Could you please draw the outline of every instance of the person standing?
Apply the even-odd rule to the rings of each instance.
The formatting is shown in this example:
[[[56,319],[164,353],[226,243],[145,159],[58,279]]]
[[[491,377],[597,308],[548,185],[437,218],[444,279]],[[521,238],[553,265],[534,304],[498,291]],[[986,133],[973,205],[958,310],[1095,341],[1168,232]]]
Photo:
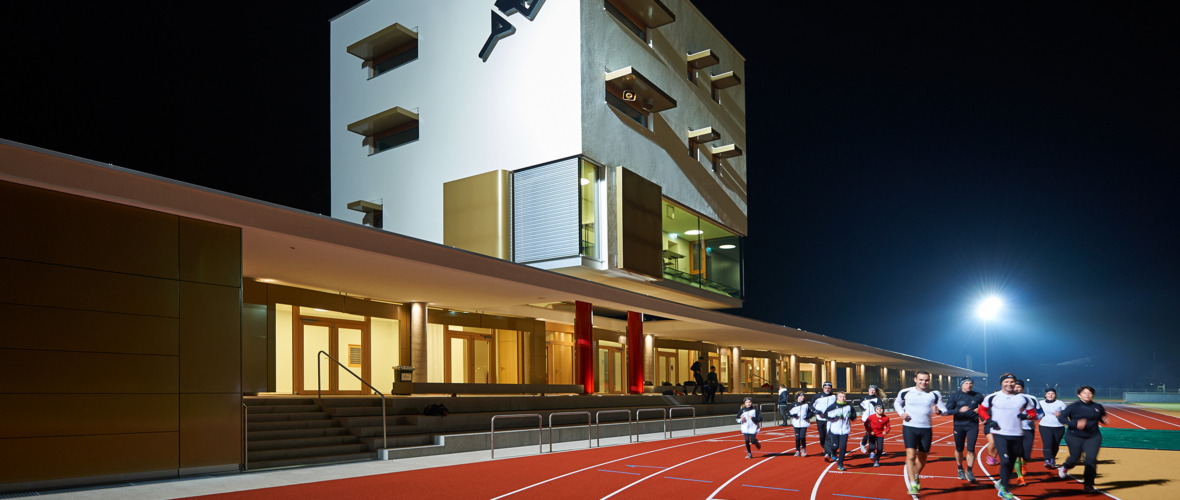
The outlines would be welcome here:
[[[1057,469],[1055,459],[1059,450],[1060,444],[1065,432],[1064,426],[1058,418],[1067,405],[1063,402],[1057,399],[1057,392],[1055,388],[1048,388],[1045,392],[1045,398],[1040,404],[1044,414],[1039,423],[1042,439],[1044,460],[1046,469]]]
[[[843,463],[847,448],[848,440],[851,430],[851,422],[857,418],[853,405],[848,404],[846,393],[842,391],[836,394],[836,401],[825,410],[824,414],[828,421],[828,438],[830,442],[829,448],[836,462],[838,471],[846,471]]]
[[[947,396],[946,406],[953,416],[953,431],[955,447],[955,459],[958,469],[958,478],[973,483],[978,482],[972,472],[976,457],[975,449],[979,432],[979,417],[977,411],[984,398],[982,394],[973,390],[973,380],[969,377],[964,377],[960,384],[960,390]]]
[[[1026,473],[1025,467],[1031,460],[1031,455],[1035,442],[1035,419],[1021,420],[1021,425],[1023,434],[1022,441],[1022,452],[1021,459],[1017,461],[1017,483],[1022,486],[1026,485],[1025,477]],[[1036,398],[1024,393],[1024,381],[1018,378],[1015,381],[1017,394],[1020,394],[1027,398],[1036,410],[1036,418],[1039,418],[1043,413]]]
[[[1069,457],[1058,470],[1059,477],[1065,478],[1069,469],[1077,465],[1083,452],[1085,453],[1083,489],[1087,493],[1094,493],[1098,491],[1094,486],[1098,456],[1102,440],[1099,424],[1106,424],[1106,413],[1103,406],[1093,401],[1095,390],[1090,386],[1081,386],[1077,392],[1079,400],[1067,406],[1058,418],[1068,429],[1064,437],[1069,451]]]
[[[720,385],[715,366],[711,366],[710,371],[707,376],[705,388],[705,403],[709,403],[716,404],[715,397]]]
[[[747,459],[753,458],[751,447],[751,442],[759,451],[761,447],[757,439],[757,435],[762,418],[760,410],[754,404],[752,398],[747,397],[740,408],[737,417],[738,422],[745,441],[745,447],[747,451]]]
[[[862,414],[868,416],[873,414],[875,407],[882,404],[881,398],[879,396],[879,388],[875,385],[870,385],[866,397],[862,399],[860,405],[862,409]],[[859,449],[860,453],[866,453],[866,446],[874,442],[871,437],[871,433],[868,427],[867,419],[864,419],[865,425],[866,433],[861,442]]]
[[[870,449],[876,448],[870,457],[873,461],[873,467],[879,467],[879,459],[883,455],[885,439],[891,429],[890,420],[885,413],[885,407],[882,405],[877,405],[874,409],[874,413],[865,420],[873,437],[873,442],[870,446]]]
[[[814,413],[810,404],[806,402],[806,396],[803,391],[799,391],[796,395],[795,401],[788,410],[790,425],[794,428],[796,449],[795,456],[799,456],[806,457],[806,447],[805,438],[806,432],[810,424],[810,418]]]
[[[833,387],[830,382],[823,382],[821,391],[813,396],[811,403],[812,410],[816,416],[816,422],[819,441],[824,450],[824,459],[831,459],[830,449],[828,449],[827,428],[827,423],[824,411],[835,402],[836,396],[832,393]]]
[[[700,356],[697,361],[692,364],[690,368],[694,381],[694,391],[690,394],[695,395],[698,389],[702,389],[702,395],[704,392],[704,378],[702,374],[703,367],[703,363],[706,357]]]
[[[1023,430],[1021,424],[1023,420],[1035,419],[1036,411],[1027,397],[1016,392],[1015,376],[1006,372],[1000,379],[1002,390],[985,397],[979,408],[979,415],[993,424],[991,434],[998,449],[1001,460],[999,475],[1000,479],[996,484],[999,496],[1007,500],[1016,498],[1009,492],[1009,482],[1016,462],[1022,455]]]
[[[787,419],[787,409],[788,409],[790,394],[785,384],[780,384],[780,388],[778,393],[777,406],[779,413],[783,418],[782,426],[789,426]]]
[[[925,465],[932,442],[932,416],[946,413],[945,401],[940,392],[930,388],[931,374],[923,370],[916,373],[914,378],[915,386],[901,390],[894,401],[894,408],[902,422],[906,456],[905,478],[909,493],[913,495],[918,493],[920,489],[919,476]]]

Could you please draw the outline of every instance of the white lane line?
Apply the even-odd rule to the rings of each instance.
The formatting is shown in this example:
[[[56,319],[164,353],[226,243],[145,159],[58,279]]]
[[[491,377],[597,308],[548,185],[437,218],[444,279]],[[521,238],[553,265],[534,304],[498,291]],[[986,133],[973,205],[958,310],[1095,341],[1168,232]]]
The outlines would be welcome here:
[[[823,479],[835,464],[834,462],[826,467],[823,472],[819,477],[814,485],[811,493],[810,500],[815,500],[818,490],[819,486]]]
[[[903,471],[902,480],[904,484],[908,494],[911,496],[913,500],[918,500],[918,496],[915,494],[910,494],[908,493],[910,485],[907,479],[909,475],[908,470],[908,458],[903,465]]]
[[[987,470],[985,466],[987,460],[977,460],[978,465],[993,483],[993,487],[998,481]],[[987,456],[986,450],[990,445],[990,443],[984,446],[980,451],[978,456],[983,457]],[[1018,500],[1020,500],[1020,497],[1013,495]],[[1002,461],[1000,466],[1002,467]],[[999,474],[999,471],[996,473]]]
[[[709,495],[706,500],[713,500],[720,491],[721,491],[731,483],[743,475],[750,470],[772,459],[783,455],[775,455],[766,460],[763,460],[743,470],[731,478],[715,490]],[[865,433],[862,431],[857,434],[858,437]],[[788,453],[792,450],[789,450],[783,453]],[[816,487],[818,487],[818,483],[817,481]],[[850,439],[853,437],[851,434]],[[846,453],[846,459],[848,458]],[[832,466],[830,464],[828,468]]]
[[[891,476],[900,476],[904,477],[904,474],[876,473],[872,472],[850,471],[845,471],[843,472],[837,471],[832,474],[851,474],[868,475]],[[920,479],[934,478],[960,480],[956,477],[946,476],[932,476],[923,474]]]
[[[1146,430],[1145,427],[1139,425],[1115,414],[1108,411],[1107,415],[1117,418],[1137,427],[1140,429],[1142,429]]]
[[[1157,418],[1152,417],[1146,414],[1134,411],[1123,405],[1120,405],[1116,407],[1123,411],[1134,414],[1170,425],[1177,427],[1180,427],[1180,424],[1171,423]],[[1146,411],[1151,411],[1149,410],[1143,410]]]

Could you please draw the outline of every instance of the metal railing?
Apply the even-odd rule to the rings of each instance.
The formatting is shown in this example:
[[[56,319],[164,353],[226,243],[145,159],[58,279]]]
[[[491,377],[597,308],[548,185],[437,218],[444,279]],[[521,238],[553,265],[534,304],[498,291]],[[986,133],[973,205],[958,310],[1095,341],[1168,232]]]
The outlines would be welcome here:
[[[588,447],[593,448],[592,433],[592,426],[591,428],[592,417],[589,411],[575,411],[573,412],[557,412],[549,414],[550,453],[553,451],[553,417],[559,415],[581,415],[583,414],[587,416],[588,444]]]
[[[244,403],[242,404],[243,410],[243,465],[242,470],[244,471],[248,470],[248,436],[247,432],[248,418],[248,406]]]
[[[597,441],[597,446],[601,447],[600,416],[601,414],[620,413],[626,413],[628,418],[628,442],[631,443],[631,429],[632,423],[630,410],[618,409],[620,410],[602,410],[595,413],[595,433]]]
[[[382,418],[383,440],[383,448],[388,449],[387,438],[387,432],[386,399],[385,395],[352,371],[346,366],[321,349],[317,355],[317,397],[322,399],[322,382],[321,365],[319,355],[325,356],[335,362],[362,383],[378,394],[382,400]]]
[[[778,410],[777,403],[763,403],[759,405],[759,411],[765,414],[764,407],[768,405],[772,406],[772,413],[775,425],[779,425]],[[761,422],[760,425],[761,428]]]
[[[543,417],[539,414],[511,414],[507,415],[497,415],[492,417],[491,422],[490,440],[491,456],[494,460],[494,433],[495,429],[494,425],[497,418],[511,418],[534,417],[538,418],[539,446],[539,453],[544,453],[543,442]]]
[[[662,416],[663,430],[662,437],[668,437],[667,408],[645,408],[636,410],[635,415],[636,419],[635,432],[635,442],[640,442],[640,426],[641,424],[639,414],[645,411],[660,411]]]
[[[671,422],[673,412],[677,410],[691,410],[692,414],[692,425],[693,435],[696,435],[696,430],[695,419],[696,421],[695,406],[682,406],[680,407],[673,407],[668,409],[667,419]],[[673,430],[669,424],[668,437],[671,437]]]

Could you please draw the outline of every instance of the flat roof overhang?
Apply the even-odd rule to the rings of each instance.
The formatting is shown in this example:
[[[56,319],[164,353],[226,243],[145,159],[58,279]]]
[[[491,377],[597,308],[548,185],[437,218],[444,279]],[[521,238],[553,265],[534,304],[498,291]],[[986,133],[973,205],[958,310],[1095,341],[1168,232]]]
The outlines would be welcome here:
[[[363,136],[370,136],[380,132],[404,125],[408,123],[418,121],[420,115],[400,107],[395,107],[381,112],[348,125],[348,130]]]
[[[614,0],[619,4],[623,5],[633,14],[640,18],[648,29],[653,29],[674,22],[676,19],[675,15],[661,0]]]
[[[705,128],[689,131],[687,135],[690,142],[699,144],[719,140],[721,136],[720,132],[713,127],[705,127]]]
[[[711,155],[717,158],[730,158],[740,156],[743,154],[742,149],[734,144],[730,144],[714,148],[710,148]]]
[[[659,112],[676,107],[678,102],[632,67],[629,66],[612,72],[606,73],[605,78],[607,86],[611,86],[620,92],[625,91],[631,91],[636,93],[639,101],[643,104],[644,109],[650,112]]]
[[[719,56],[714,53],[710,48],[687,56],[687,63],[693,68],[700,69],[718,64],[720,61]]]
[[[712,75],[711,81],[713,87],[720,89],[726,89],[741,84],[741,79],[736,75],[734,71],[730,71],[715,75]]]
[[[396,23],[347,47],[347,52],[364,60],[368,60],[418,39],[418,33],[402,25]]]
[[[233,226],[242,229],[243,276],[304,288],[397,302],[429,302],[434,307],[551,318],[560,312],[525,305],[531,303],[581,300],[612,309],[634,311],[670,319],[644,324],[646,333],[760,350],[780,352],[905,369],[926,369],[937,374],[981,376],[978,372],[817,334],[666,300],[340,220],[0,139],[0,180]]]

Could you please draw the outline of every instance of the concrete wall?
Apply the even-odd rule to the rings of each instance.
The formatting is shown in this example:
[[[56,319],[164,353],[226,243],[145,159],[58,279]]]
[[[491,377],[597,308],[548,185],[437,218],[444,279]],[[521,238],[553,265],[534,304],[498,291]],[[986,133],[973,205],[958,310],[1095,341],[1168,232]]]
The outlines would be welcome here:
[[[0,311],[6,322],[0,341],[0,376],[5,412],[0,412],[0,491],[65,484],[76,478],[89,478],[83,482],[237,469],[241,453],[241,232],[237,228],[0,181],[0,230],[6,237],[0,251]],[[42,168],[54,168],[52,157]]]

